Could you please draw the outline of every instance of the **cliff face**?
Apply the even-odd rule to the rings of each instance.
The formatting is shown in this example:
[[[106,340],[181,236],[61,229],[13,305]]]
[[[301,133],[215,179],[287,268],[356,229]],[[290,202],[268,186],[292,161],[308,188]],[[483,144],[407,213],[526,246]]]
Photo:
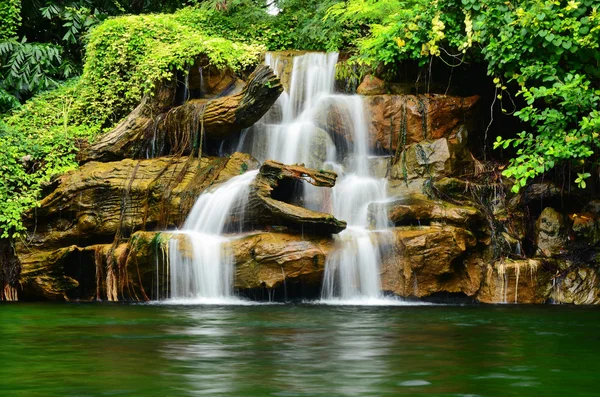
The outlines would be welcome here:
[[[388,180],[388,195],[394,198],[368,207],[373,220],[383,205],[393,228],[376,236],[383,255],[380,269],[383,291],[400,296],[424,298],[455,294],[485,303],[526,303],[557,302],[589,304],[600,303],[599,273],[600,205],[593,200],[576,212],[562,213],[548,206],[540,212],[533,210],[545,202],[556,203],[561,190],[548,184],[530,186],[518,195],[511,195],[496,169],[473,158],[469,145],[477,131],[478,98],[437,95],[388,95],[373,89],[362,100],[371,117],[369,141],[372,150],[385,155],[371,160],[371,172]],[[3,275],[19,281],[5,284],[5,299],[112,300],[146,301],[168,297],[168,239],[177,238],[184,253],[189,244],[183,235],[168,232],[181,226],[198,195],[260,164],[250,156],[239,152],[227,157],[202,156],[202,142],[218,141],[240,132],[263,115],[281,92],[281,85],[268,69],[260,68],[247,83],[222,75],[214,87],[238,87],[224,94],[178,105],[172,101],[175,96],[168,86],[154,100],[147,99],[112,132],[82,152],[80,169],[57,178],[47,188],[39,208],[27,215],[28,237],[15,246],[16,259],[20,262],[20,274]],[[228,242],[235,261],[235,290],[251,296],[259,291],[285,288],[301,298],[303,291],[320,291],[327,256],[337,244],[331,234],[345,229],[346,223],[328,214],[308,210],[287,199],[295,185],[307,182],[326,188],[335,185],[336,173],[266,161],[253,183],[247,209],[251,219],[244,235]],[[352,138],[339,128],[339,114],[330,113],[319,116],[319,125],[337,144],[352,145]]]

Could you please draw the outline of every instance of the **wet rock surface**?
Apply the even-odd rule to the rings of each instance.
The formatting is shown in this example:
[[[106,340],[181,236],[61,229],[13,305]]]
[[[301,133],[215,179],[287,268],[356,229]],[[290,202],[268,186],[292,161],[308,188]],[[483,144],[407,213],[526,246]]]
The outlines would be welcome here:
[[[536,232],[536,239],[537,253],[542,256],[550,257],[559,254],[565,250],[568,240],[568,233],[566,221],[564,216],[551,207],[547,207],[542,212],[536,222],[535,228]]]
[[[223,157],[205,156],[198,131],[217,142],[256,122],[290,82],[294,52],[280,53],[276,71],[280,80],[269,70],[261,67],[246,83],[226,71],[213,70],[205,76],[194,70],[189,77],[192,100],[179,102],[179,87],[167,84],[159,88],[153,100],[147,99],[113,131],[81,153],[82,167],[53,180],[44,190],[41,206],[27,215],[28,237],[15,245],[14,268],[21,269],[20,274],[7,274],[2,267],[3,299],[144,301],[168,298],[170,285],[169,241],[176,240],[183,257],[192,258],[192,245],[186,234],[176,233],[199,195],[246,171],[261,168],[251,186],[246,206],[247,220],[240,235],[228,235],[224,246],[232,255],[235,272],[234,289],[241,294],[303,286],[313,291],[321,291],[327,259],[336,248],[335,234],[346,230],[346,223],[330,214],[306,209],[296,195],[305,183],[327,190],[335,185],[337,175],[330,171],[266,160],[261,167],[250,155],[239,153]],[[539,303],[600,304],[600,201],[593,200],[568,210],[557,205],[565,193],[554,183],[541,181],[529,185],[517,195],[509,194],[499,169],[487,168],[473,158],[469,141],[477,132],[479,98],[438,95],[403,95],[409,91],[367,75],[358,90],[370,116],[368,145],[379,156],[368,159],[370,175],[388,179],[388,200],[370,203],[368,211],[372,227],[379,214],[386,212],[390,228],[369,233],[379,246],[381,285],[383,292],[403,297],[427,298],[441,294],[456,294],[484,303]],[[351,109],[323,106],[311,152],[315,164],[322,164],[328,156],[325,142],[334,142],[341,153],[355,145],[350,131],[340,128]],[[352,160],[339,157],[338,161],[348,168]]]

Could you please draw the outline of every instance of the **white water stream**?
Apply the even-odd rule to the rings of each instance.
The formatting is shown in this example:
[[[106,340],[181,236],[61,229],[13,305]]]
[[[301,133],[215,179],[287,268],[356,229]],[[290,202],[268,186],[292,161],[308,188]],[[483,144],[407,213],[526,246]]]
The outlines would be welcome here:
[[[360,97],[334,94],[336,53],[309,53],[294,58],[289,92],[284,92],[265,116],[251,128],[243,133],[237,151],[248,152],[261,161],[272,159],[288,164],[302,163],[311,168],[333,170],[339,175],[335,187],[330,190],[317,188],[307,184],[299,193],[306,208],[332,213],[336,218],[347,221],[347,229],[335,236],[335,251],[327,257],[322,293],[323,301],[373,301],[381,298],[380,264],[381,258],[377,236],[385,233],[387,218],[385,213],[378,214],[369,224],[368,209],[369,203],[386,200],[386,180],[373,177],[369,169],[368,119]],[[256,170],[234,178],[213,190],[200,196],[180,232],[190,238],[192,255],[185,255],[176,238],[170,241],[171,295],[173,299],[219,299],[232,297],[233,260],[224,247],[228,238],[224,235],[227,220],[231,213],[242,208],[241,202],[247,195],[249,185],[256,174]],[[336,112],[336,132],[350,142],[337,148],[331,133],[322,129],[330,112]],[[277,72],[280,60],[268,53],[265,62]]]
[[[225,244],[230,239],[223,234],[228,230],[235,231],[240,231],[243,220],[243,210],[248,193],[248,188],[259,171],[250,171],[232,178],[227,182],[208,192],[202,194],[195,203],[182,228],[178,233],[185,235],[188,240],[191,251],[186,253],[180,245],[179,239],[174,238],[169,241],[171,299],[221,300],[233,297],[233,259]],[[228,223],[231,213],[236,213],[237,221],[233,224]]]
[[[374,229],[384,229],[387,225],[386,213],[378,214],[374,225],[369,225],[367,206],[373,202],[386,200],[386,180],[374,178],[369,171],[368,119],[360,96],[334,94],[336,53],[308,53],[294,58],[289,93],[283,93],[272,109],[257,123],[243,135],[238,150],[249,152],[260,160],[273,159],[287,164],[302,163],[309,167],[331,169],[338,173],[336,185],[330,192],[307,185],[302,193],[306,208],[333,213],[334,217],[347,221],[348,228],[335,237],[336,241],[335,251],[327,258],[322,293],[323,300],[373,300],[381,297],[380,267],[381,256]],[[336,147],[330,133],[320,128],[326,121],[330,112],[335,112],[338,133],[352,140],[346,147]],[[279,70],[279,59],[268,54],[265,61],[275,72]]]

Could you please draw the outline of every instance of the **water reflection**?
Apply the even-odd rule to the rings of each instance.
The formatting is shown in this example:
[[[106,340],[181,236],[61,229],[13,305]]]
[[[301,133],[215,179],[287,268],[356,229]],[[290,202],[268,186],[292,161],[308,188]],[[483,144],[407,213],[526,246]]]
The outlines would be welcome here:
[[[0,306],[0,368],[0,396],[54,395],[67,396],[125,395],[130,396],[302,396],[321,397],[388,396],[501,396],[542,395],[546,397],[563,397],[568,384],[569,395],[597,397],[596,376],[600,369],[597,357],[600,346],[600,311],[592,309],[553,308],[439,307],[340,307],[309,305],[236,306],[74,305],[38,306]]]

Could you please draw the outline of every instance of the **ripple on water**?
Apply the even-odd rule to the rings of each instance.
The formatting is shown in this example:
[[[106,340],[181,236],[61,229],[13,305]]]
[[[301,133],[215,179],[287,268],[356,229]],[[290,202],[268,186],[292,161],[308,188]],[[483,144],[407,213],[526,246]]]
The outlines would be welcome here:
[[[340,299],[333,299],[314,301],[309,301],[303,302],[308,304],[342,306],[430,306],[435,305],[427,302],[415,301],[408,301],[398,298],[387,297],[383,298],[365,298],[344,300]]]
[[[278,304],[280,303],[266,302],[252,301],[234,297],[212,298],[205,298],[174,299],[170,299],[159,301],[153,301],[146,303],[150,305],[163,305],[167,306],[170,305],[177,306],[196,305],[200,306],[204,305],[209,306],[247,306],[270,305]]]
[[[399,386],[413,387],[420,386],[424,386],[431,385],[431,382],[429,382],[425,380],[408,380],[410,381],[406,381],[398,383]]]

